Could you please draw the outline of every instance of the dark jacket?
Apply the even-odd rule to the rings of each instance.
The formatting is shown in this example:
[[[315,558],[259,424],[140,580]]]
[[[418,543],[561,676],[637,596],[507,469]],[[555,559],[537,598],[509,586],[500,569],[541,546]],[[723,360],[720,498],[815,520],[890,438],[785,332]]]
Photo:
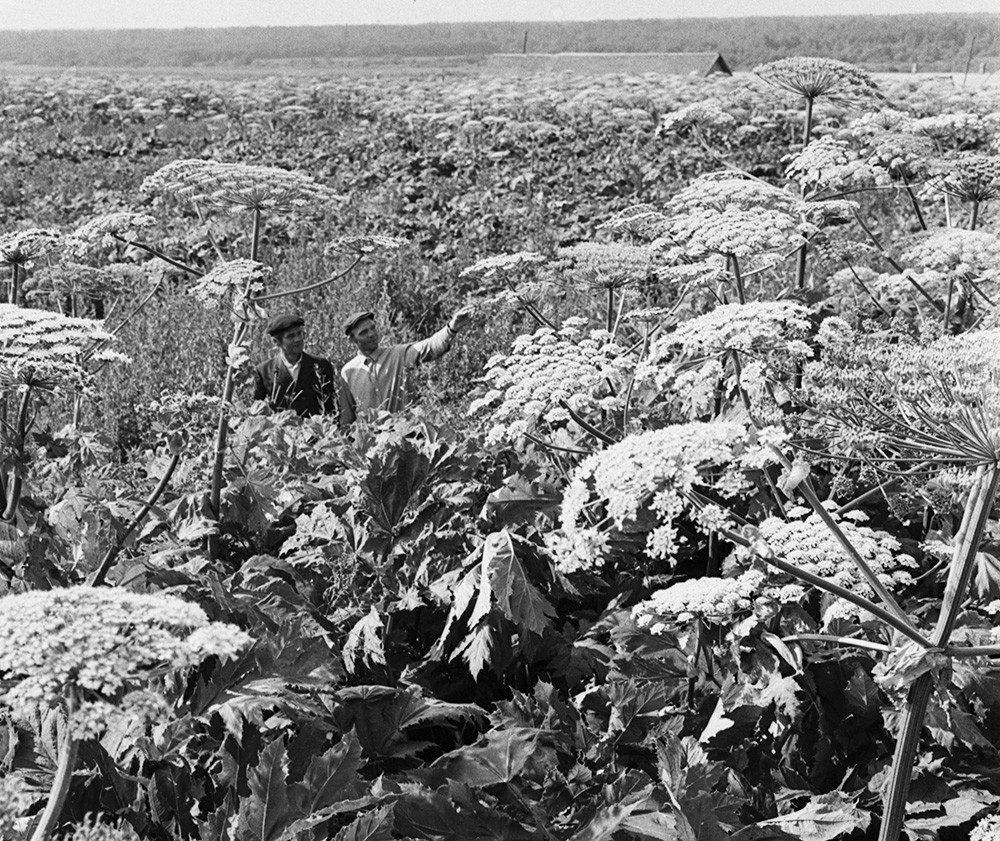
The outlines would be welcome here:
[[[255,384],[253,400],[267,400],[273,410],[293,409],[300,416],[335,413],[337,402],[337,377],[330,361],[303,353],[298,378],[294,381],[279,354],[256,367],[254,374]]]

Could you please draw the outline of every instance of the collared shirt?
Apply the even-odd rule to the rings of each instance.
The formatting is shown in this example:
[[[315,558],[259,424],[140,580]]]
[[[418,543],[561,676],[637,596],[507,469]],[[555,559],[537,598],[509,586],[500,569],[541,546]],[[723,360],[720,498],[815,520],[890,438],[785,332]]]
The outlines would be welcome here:
[[[370,409],[382,409],[392,412],[405,408],[409,401],[406,379],[407,369],[423,362],[437,359],[449,350],[454,334],[447,325],[426,339],[411,343],[380,347],[371,356],[360,353],[345,364],[341,371],[340,398],[340,423],[345,426],[353,423],[358,413]]]
[[[277,355],[281,360],[288,371],[294,383],[297,382],[300,370],[301,370],[302,355],[300,355],[298,360],[293,366],[286,357],[282,351],[279,351]]]

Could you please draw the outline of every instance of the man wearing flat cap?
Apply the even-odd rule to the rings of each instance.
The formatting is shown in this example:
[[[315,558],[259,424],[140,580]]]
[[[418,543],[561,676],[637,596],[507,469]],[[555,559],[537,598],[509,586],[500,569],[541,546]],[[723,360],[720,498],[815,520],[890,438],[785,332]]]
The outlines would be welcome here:
[[[273,410],[292,410],[302,417],[318,414],[332,414],[336,409],[336,375],[331,361],[306,354],[303,349],[305,338],[304,317],[293,313],[277,315],[269,320],[265,329],[275,342],[276,354],[255,369],[254,400],[267,400]]]
[[[354,313],[344,323],[345,333],[360,352],[342,367],[340,381],[340,422],[342,426],[349,426],[363,410],[378,409],[395,412],[408,406],[407,371],[415,365],[441,357],[448,351],[455,336],[467,323],[473,311],[473,307],[463,307],[454,313],[446,326],[426,339],[410,343],[380,346],[380,335],[373,312],[363,311]]]

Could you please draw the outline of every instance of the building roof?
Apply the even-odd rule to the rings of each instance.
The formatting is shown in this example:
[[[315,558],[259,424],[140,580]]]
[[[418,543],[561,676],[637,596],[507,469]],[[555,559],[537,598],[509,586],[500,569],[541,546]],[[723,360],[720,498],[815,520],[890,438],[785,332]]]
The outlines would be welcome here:
[[[731,75],[732,71],[720,53],[675,53],[653,52],[630,53],[588,52],[564,52],[560,53],[499,53],[489,56],[488,63],[491,68],[526,71],[551,70],[581,70],[592,73],[632,73],[655,72],[671,75],[709,75],[716,73]]]

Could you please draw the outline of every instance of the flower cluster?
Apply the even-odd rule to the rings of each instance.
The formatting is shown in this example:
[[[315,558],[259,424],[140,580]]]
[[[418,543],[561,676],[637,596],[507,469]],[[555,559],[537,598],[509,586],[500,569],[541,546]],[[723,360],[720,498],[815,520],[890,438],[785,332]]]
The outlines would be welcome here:
[[[21,778],[8,775],[0,777],[0,838],[4,839],[20,837],[18,830],[23,817],[34,804],[36,798]]]
[[[852,452],[863,451],[874,466],[904,463],[921,463],[943,467],[968,467],[995,462],[1000,441],[1000,329],[983,329],[923,342],[902,339],[898,334],[868,334],[852,329],[838,317],[824,320],[817,338],[824,348],[821,360],[807,365],[808,399],[815,409],[821,432],[834,446]]]
[[[141,272],[132,266],[103,267],[99,268],[79,263],[65,261],[38,270],[24,282],[23,287],[26,299],[30,301],[47,301],[58,306],[64,302],[66,295],[79,299],[103,299],[115,297],[135,282],[135,275]]]
[[[969,837],[969,841],[1000,841],[1000,815],[989,815],[978,822],[971,832]]]
[[[808,100],[813,100],[822,97],[834,102],[847,103],[864,99],[882,98],[877,85],[869,74],[855,65],[827,58],[811,57],[791,57],[756,66],[752,71],[766,83],[790,92]]]
[[[11,232],[0,236],[0,263],[13,266],[30,267],[33,260],[42,255],[51,251],[61,243],[62,237],[56,230],[32,228],[20,231]]]
[[[741,210],[776,209],[791,214],[798,205],[798,200],[788,192],[758,179],[743,177],[726,170],[719,172],[712,172],[701,175],[672,197],[667,206],[667,211],[672,214],[681,215],[710,210],[721,212],[733,207]]]
[[[985,155],[967,152],[963,152],[954,157],[940,161],[937,167],[939,177],[933,183],[941,191],[962,200],[973,202],[987,202],[1000,197],[1000,155]]]
[[[800,217],[781,210],[761,207],[745,208],[731,205],[722,210],[702,209],[671,218],[670,231],[673,238],[684,244],[683,255],[693,259],[702,259],[711,254],[736,257],[741,259],[754,258],[756,263],[775,263],[806,242]]]
[[[39,704],[58,705],[69,699],[80,704],[81,718],[72,725],[87,736],[99,731],[111,707],[120,710],[132,700],[144,709],[150,709],[147,695],[129,696],[130,692],[171,671],[195,666],[208,656],[233,657],[250,643],[250,637],[232,625],[209,622],[200,607],[169,595],[132,593],[121,589],[80,586],[48,591],[32,591],[0,598],[0,670],[16,682],[1,698],[21,715]]]
[[[778,381],[790,375],[798,364],[811,357],[813,352],[805,340],[810,330],[809,311],[803,305],[793,302],[752,302],[745,304],[728,304],[683,322],[677,329],[653,342],[646,359],[636,368],[637,385],[648,385],[677,402],[683,415],[690,418],[698,417],[708,411],[720,378],[724,387],[740,387],[749,398],[759,420],[771,422],[774,408],[767,381]],[[733,352],[741,353],[741,370],[737,379],[735,368],[730,377],[726,370],[728,357]]]
[[[365,255],[381,250],[397,250],[406,244],[406,239],[375,234],[377,235],[362,235],[341,237],[330,242],[324,250],[324,254],[348,253],[358,255]]]
[[[681,623],[697,618],[717,624],[729,621],[737,614],[752,609],[755,597],[765,577],[761,571],[749,570],[735,577],[729,578],[705,577],[685,580],[653,593],[651,597],[633,607],[632,614],[638,625],[653,634],[662,633],[671,620]]]
[[[804,571],[819,576],[869,599],[876,598],[870,585],[833,533],[818,515],[801,508],[790,512],[800,517],[787,520],[771,517],[759,524],[760,536],[776,555]],[[900,542],[888,533],[855,524],[848,515],[838,523],[842,532],[887,589],[897,589],[914,583],[910,570],[918,565],[911,555],[900,552]],[[738,546],[735,555],[737,560],[748,562],[753,559],[752,550]]]
[[[747,487],[743,471],[760,468],[774,460],[771,445],[780,443],[784,435],[771,427],[752,434],[744,425],[733,422],[694,422],[638,433],[586,458],[575,470],[563,498],[561,513],[561,534],[554,535],[551,547],[563,572],[600,567],[605,561],[611,537],[645,533],[645,550],[652,558],[671,559],[684,540],[677,527],[677,518],[696,509],[689,496],[698,488],[708,489],[729,499]],[[725,512],[713,506],[696,519],[708,530],[727,524]]]
[[[86,380],[86,372],[81,363],[81,355],[98,343],[107,344],[112,338],[99,321],[65,316],[48,310],[28,309],[9,304],[0,304],[0,383],[5,385],[20,383],[52,388],[59,384],[79,385]],[[105,347],[92,357],[98,360],[129,361],[125,357]]]
[[[889,108],[860,115],[843,133],[861,144],[863,155],[867,164],[873,168],[875,183],[885,184],[894,177],[912,178],[922,174],[934,152],[933,145],[929,138],[916,131],[913,118],[906,114]]]
[[[145,214],[123,211],[99,215],[89,220],[75,229],[68,237],[68,247],[74,256],[80,257],[88,253],[96,242],[105,247],[115,245],[116,237],[129,242],[137,240],[141,232],[155,225],[154,217]]]
[[[301,173],[272,167],[191,159],[186,159],[168,164],[144,180],[140,188],[143,192],[177,196],[207,207],[257,210],[263,212],[284,212],[330,205],[342,199],[329,188]]]
[[[594,288],[616,289],[629,284],[647,280],[653,271],[653,252],[647,247],[621,244],[582,243],[559,249],[557,254],[574,279]]]
[[[688,104],[666,115],[662,120],[658,128],[661,133],[680,133],[687,129],[694,128],[705,130],[724,131],[732,129],[736,122],[734,116],[725,109],[722,102],[716,98],[709,98],[704,100]]]
[[[903,261],[925,271],[929,270],[984,281],[995,281],[1000,279],[1000,237],[993,233],[954,228],[945,228],[914,234],[905,245],[901,255]]]
[[[997,132],[998,115],[986,117],[972,112],[957,112],[955,113],[939,113],[915,119],[913,123],[914,130],[927,136],[943,147],[958,149],[986,145]]]
[[[545,262],[546,258],[539,253],[526,251],[509,254],[504,254],[482,259],[461,271],[460,276],[464,277],[477,275],[485,279],[493,276],[498,273],[509,272]]]
[[[597,227],[601,230],[606,230],[617,233],[627,233],[644,240],[654,240],[663,234],[667,229],[669,219],[665,214],[648,204],[641,204],[628,207],[618,212]]]
[[[511,354],[495,356],[488,361],[485,378],[489,391],[470,405],[469,414],[490,410],[493,425],[487,437],[489,443],[514,440],[540,426],[564,425],[571,419],[564,402],[573,412],[586,417],[602,411],[616,411],[622,408],[621,385],[634,363],[604,330],[594,330],[584,337],[580,319],[571,319],[558,331],[543,327],[531,335],[522,335],[514,341]]]
[[[208,273],[197,280],[190,290],[191,294],[208,309],[216,309],[221,302],[229,303],[231,296],[252,297],[263,293],[267,279],[271,273],[271,269],[260,262],[244,259],[237,259],[219,264]]]
[[[787,176],[797,181],[804,193],[825,190],[843,191],[868,187],[874,184],[887,182],[888,177],[861,159],[846,141],[826,135],[812,141],[800,152],[793,157],[786,170]]]

